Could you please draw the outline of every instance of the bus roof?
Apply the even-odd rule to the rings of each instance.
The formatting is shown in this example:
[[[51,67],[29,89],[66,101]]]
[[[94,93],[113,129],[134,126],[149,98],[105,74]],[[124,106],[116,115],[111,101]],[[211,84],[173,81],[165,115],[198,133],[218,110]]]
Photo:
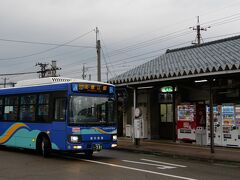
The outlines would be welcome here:
[[[75,79],[62,77],[49,77],[47,78],[34,79],[24,80],[17,82],[16,87],[27,87],[31,86],[46,85],[61,83],[74,83],[72,82],[81,83],[94,83],[99,84],[112,85],[107,83],[95,81],[91,81],[79,79]]]
[[[111,85],[113,84],[103,83],[105,82],[92,81],[77,79],[66,78],[58,77],[47,77],[49,78],[33,79],[26,80],[20,81],[18,82],[15,87],[4,88],[0,88],[0,95],[7,94],[13,94],[17,93],[18,94],[36,92],[48,91],[63,90],[67,90],[69,82],[70,83],[91,83],[96,84]]]

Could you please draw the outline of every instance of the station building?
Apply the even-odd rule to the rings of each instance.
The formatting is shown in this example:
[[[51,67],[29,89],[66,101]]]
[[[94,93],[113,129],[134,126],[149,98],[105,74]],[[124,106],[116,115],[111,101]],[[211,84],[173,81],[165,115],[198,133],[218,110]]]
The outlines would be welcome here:
[[[214,141],[216,145],[225,146],[233,146],[240,147],[240,36],[236,36],[206,43],[199,45],[190,46],[176,49],[168,50],[162,55],[153,59],[110,80],[110,83],[116,84],[118,95],[118,132],[120,136],[133,136],[134,119],[140,119],[141,137],[149,139],[166,139],[175,141],[177,140],[185,142],[196,142],[204,145],[209,144],[209,106],[211,98],[213,103],[214,135]],[[138,109],[137,117],[134,109]]]

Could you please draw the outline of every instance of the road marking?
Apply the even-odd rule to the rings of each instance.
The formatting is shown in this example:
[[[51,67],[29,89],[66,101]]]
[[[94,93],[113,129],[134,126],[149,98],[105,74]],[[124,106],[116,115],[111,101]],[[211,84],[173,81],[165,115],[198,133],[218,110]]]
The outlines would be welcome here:
[[[176,164],[169,163],[158,161],[146,159],[140,159],[143,161],[151,162],[156,163],[168,165],[172,166],[181,167],[187,167],[187,166]]]
[[[167,166],[158,164],[148,163],[136,161],[124,160],[121,161],[137,164],[140,164],[152,166],[157,166],[158,169],[163,169],[161,170],[168,169],[172,169],[177,167],[169,166]]]
[[[153,171],[147,170],[136,168],[134,168],[126,166],[119,165],[115,164],[102,162],[98,161],[91,160],[81,159],[81,161],[91,162],[92,163],[104,165],[115,167],[126,169],[130,169],[131,170],[143,172],[148,173],[159,175],[164,176],[175,178],[179,179],[190,180],[198,180],[196,179],[186,177],[173,175],[164,173],[157,172]]]

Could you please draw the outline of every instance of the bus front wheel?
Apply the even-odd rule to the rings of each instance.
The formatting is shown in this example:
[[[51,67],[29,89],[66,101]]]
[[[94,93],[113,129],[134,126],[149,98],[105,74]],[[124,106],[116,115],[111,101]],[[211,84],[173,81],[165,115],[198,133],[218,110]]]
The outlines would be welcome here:
[[[49,157],[51,151],[51,147],[50,142],[46,137],[42,137],[41,144],[40,149],[41,147],[41,153],[43,157]]]

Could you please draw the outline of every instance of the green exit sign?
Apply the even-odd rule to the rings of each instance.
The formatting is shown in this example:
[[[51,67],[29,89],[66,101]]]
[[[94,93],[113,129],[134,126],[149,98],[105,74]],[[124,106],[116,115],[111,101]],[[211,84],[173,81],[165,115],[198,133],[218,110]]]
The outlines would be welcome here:
[[[173,87],[171,86],[166,86],[161,88],[161,92],[165,93],[169,92],[173,92]]]

